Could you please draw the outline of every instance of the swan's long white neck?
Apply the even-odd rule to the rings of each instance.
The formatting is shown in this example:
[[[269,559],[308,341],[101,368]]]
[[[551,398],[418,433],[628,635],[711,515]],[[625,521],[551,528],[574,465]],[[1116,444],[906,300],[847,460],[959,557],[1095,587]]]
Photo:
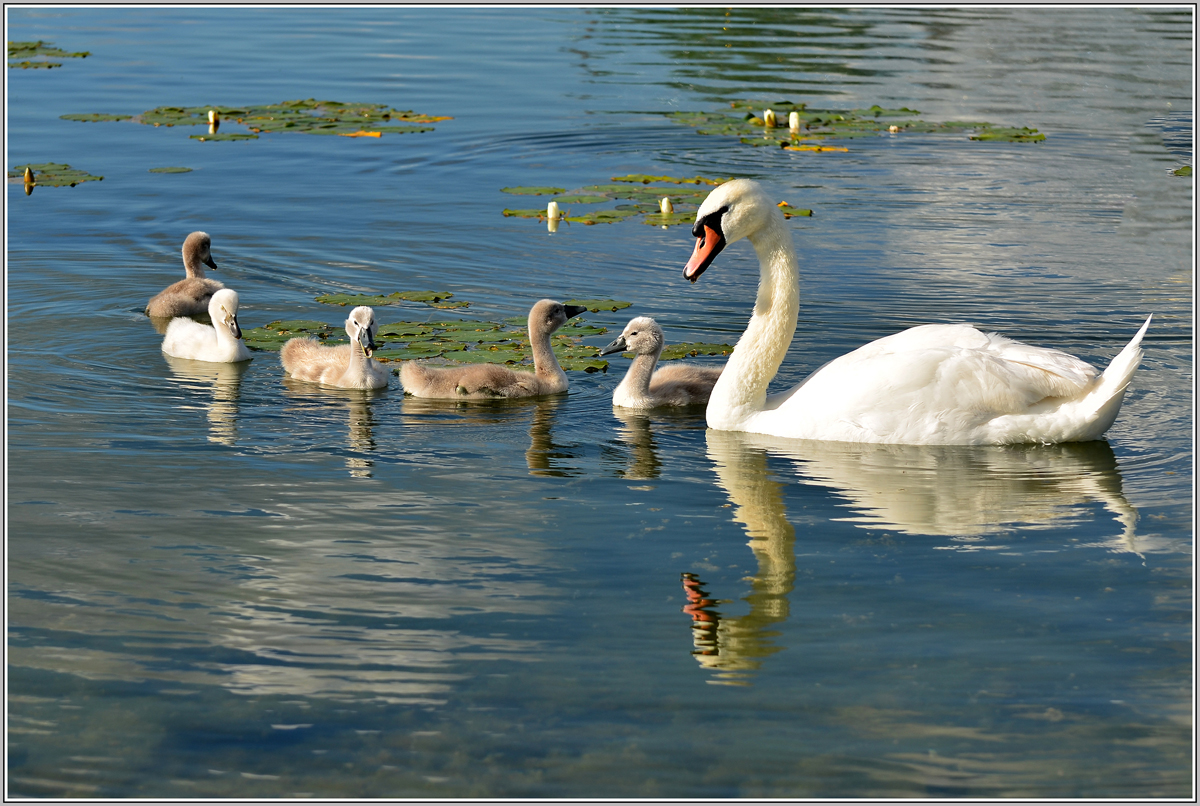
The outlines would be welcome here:
[[[797,325],[799,301],[799,272],[792,238],[781,214],[772,209],[764,226],[748,237],[755,249],[760,262],[760,282],[753,315],[713,390],[706,412],[707,422],[712,429],[738,430],[738,426],[765,407],[767,388],[785,357]]]

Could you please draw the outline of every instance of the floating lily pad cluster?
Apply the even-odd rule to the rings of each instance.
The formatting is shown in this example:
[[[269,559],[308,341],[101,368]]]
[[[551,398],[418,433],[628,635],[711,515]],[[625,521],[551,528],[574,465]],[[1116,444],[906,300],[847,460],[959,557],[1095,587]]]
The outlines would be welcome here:
[[[462,300],[449,301],[454,295],[450,292],[416,291],[402,291],[386,295],[348,294],[327,294],[314,298],[318,302],[342,306],[359,306],[364,305],[373,307],[397,304],[401,302],[423,302],[435,308],[446,309],[469,307],[470,303]]]
[[[11,41],[7,43],[9,59],[21,59],[21,61],[9,61],[7,65],[11,68],[32,69],[50,69],[62,66],[62,62],[51,61],[38,57],[61,58],[86,58],[91,52],[68,52],[52,46],[52,43],[38,40],[34,42],[17,42]]]
[[[515,195],[548,196],[560,206],[562,220],[590,225],[616,222],[640,215],[644,224],[656,226],[693,225],[695,212],[714,186],[730,180],[726,178],[652,176],[643,174],[612,177],[612,182],[621,184],[589,185],[569,192],[562,188],[543,186],[502,187],[502,192]],[[533,218],[543,222],[547,217],[547,209],[543,207],[536,209],[503,209],[503,216]],[[615,200],[630,200],[633,204],[620,204],[616,207],[580,212],[575,205],[604,203]],[[812,216],[812,210],[792,208],[785,203],[782,207],[785,217],[790,218],[797,215]],[[661,212],[660,201],[665,197],[671,200],[673,211],[668,213]],[[663,184],[680,185],[689,184],[705,186],[693,190],[680,187],[668,187]]]
[[[55,187],[68,186],[73,187],[81,182],[102,180],[104,176],[95,176],[66,164],[45,163],[43,164],[25,164],[16,166],[8,171],[7,176],[10,183],[18,183],[25,182],[25,176],[27,168],[32,172],[33,182],[26,185]]]
[[[756,146],[769,146],[795,151],[846,151],[846,147],[826,145],[824,141],[874,136],[882,132],[902,133],[969,132],[971,140],[1014,142],[1037,142],[1046,139],[1037,129],[1004,127],[985,122],[956,121],[933,123],[918,119],[919,111],[906,108],[888,109],[875,105],[866,109],[840,110],[809,109],[805,103],[749,101],[731,102],[732,112],[673,112],[666,115],[671,119],[696,128],[699,134],[735,136],[743,143]],[[799,128],[794,131],[789,128],[789,116],[793,111],[799,116]],[[774,115],[773,125],[766,112],[769,108]]]
[[[343,103],[336,101],[305,99],[272,104],[241,107],[214,105],[190,107],[164,106],[135,115],[92,113],[62,115],[62,119],[86,122],[130,121],[158,127],[209,125],[209,134],[191,135],[193,139],[208,141],[257,139],[260,133],[297,132],[309,134],[380,137],[385,134],[403,134],[431,131],[435,128],[424,124],[453,119],[447,116],[435,116],[389,108],[386,104]],[[246,127],[250,133],[218,133],[220,121],[233,121]],[[216,112],[216,125],[210,119],[210,112]]]
[[[460,363],[532,364],[532,357],[526,329],[511,322],[501,323],[461,319],[430,322],[403,321],[380,325],[375,337],[378,348],[373,357],[384,363],[408,360],[440,357]],[[243,329],[243,338],[250,349],[258,351],[278,351],[288,339],[309,335],[331,345],[348,343],[343,328],[313,320],[272,321],[263,328]],[[564,370],[594,372],[607,370],[608,362],[598,356],[598,348],[582,344],[583,337],[607,333],[607,328],[575,322],[563,326],[552,338],[552,347]]]

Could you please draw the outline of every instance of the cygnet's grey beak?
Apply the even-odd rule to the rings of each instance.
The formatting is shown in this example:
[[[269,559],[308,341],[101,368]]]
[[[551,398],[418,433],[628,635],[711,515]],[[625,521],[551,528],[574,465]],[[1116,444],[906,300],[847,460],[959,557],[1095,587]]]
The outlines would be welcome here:
[[[586,312],[588,310],[585,306],[569,305],[565,305],[564,308],[568,319],[572,318]]]
[[[619,336],[599,352],[600,356],[608,355],[614,353],[626,351],[627,344],[624,335]]]
[[[233,315],[226,323],[235,339],[242,339],[242,333],[239,326],[236,315]]]
[[[359,332],[357,340],[366,356],[370,357],[377,348],[370,329],[368,328],[362,328]]]
[[[211,268],[215,269],[219,268],[211,256],[212,255],[208,255],[201,261],[206,265]]]

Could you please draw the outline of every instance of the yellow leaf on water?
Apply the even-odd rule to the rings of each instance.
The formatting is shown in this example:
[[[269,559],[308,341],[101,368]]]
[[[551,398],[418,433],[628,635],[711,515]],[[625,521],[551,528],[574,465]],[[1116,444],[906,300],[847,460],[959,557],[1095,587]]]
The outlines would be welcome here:
[[[364,136],[380,138],[383,134],[380,132],[358,131],[357,132],[347,133],[339,133],[339,136],[352,137],[360,137]]]

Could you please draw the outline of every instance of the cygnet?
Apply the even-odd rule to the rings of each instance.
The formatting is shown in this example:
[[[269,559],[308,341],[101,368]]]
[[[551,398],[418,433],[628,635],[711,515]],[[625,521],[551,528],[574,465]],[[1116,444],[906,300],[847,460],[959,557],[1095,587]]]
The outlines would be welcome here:
[[[224,287],[221,282],[205,277],[203,265],[216,269],[217,265],[211,256],[211,240],[209,234],[197,231],[190,234],[185,240],[182,249],[186,278],[169,286],[149,301],[145,312],[151,317],[162,318],[202,314],[206,312],[212,295]]]
[[[387,387],[389,372],[370,356],[377,349],[374,338],[378,328],[372,307],[360,306],[352,310],[344,325],[351,340],[350,344],[332,346],[322,345],[318,340],[308,337],[293,338],[284,344],[280,353],[281,362],[286,372],[297,379],[340,388],[367,389]]]
[[[564,304],[544,298],[532,307],[528,320],[528,333],[535,366],[535,372],[520,371],[493,364],[476,364],[453,367],[431,367],[416,361],[402,363],[400,377],[406,392],[417,397],[460,400],[471,399],[516,398],[560,393],[568,390],[568,379],[552,350],[550,336],[570,319],[586,311],[585,307]]]
[[[620,336],[599,352],[601,356],[619,352],[632,352],[636,355],[625,377],[614,391],[613,405],[627,408],[643,409],[667,406],[682,406],[707,403],[712,390],[724,367],[708,367],[684,364],[673,364],[654,371],[664,345],[664,335],[660,326],[651,317],[637,317],[629,322]]]
[[[220,363],[233,363],[251,359],[250,352],[242,340],[237,318],[239,303],[238,294],[231,289],[222,288],[213,295],[208,305],[208,313],[213,324],[205,325],[184,317],[172,319],[168,326],[162,345],[162,352],[180,358]]]

